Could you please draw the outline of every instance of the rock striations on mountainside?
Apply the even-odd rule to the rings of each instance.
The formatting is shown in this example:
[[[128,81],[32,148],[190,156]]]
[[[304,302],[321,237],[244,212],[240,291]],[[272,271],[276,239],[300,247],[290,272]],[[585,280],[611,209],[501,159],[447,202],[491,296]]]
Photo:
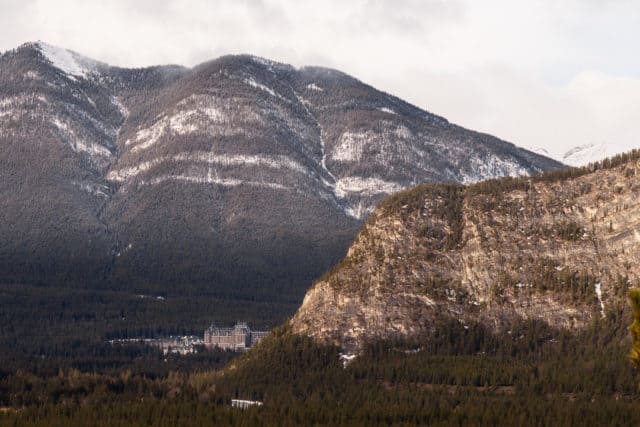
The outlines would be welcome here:
[[[464,324],[481,323],[492,330],[503,331],[519,321],[536,319],[560,329],[583,328],[596,319],[615,314],[623,306],[628,287],[640,279],[640,154],[636,152],[590,168],[560,171],[529,178],[493,180],[465,187],[454,185],[422,185],[390,197],[372,214],[341,263],[317,282],[308,292],[301,307],[290,322],[293,331],[352,350],[371,340],[399,337],[414,338],[430,334],[439,320],[454,319]]]
[[[135,69],[117,68],[41,42],[27,44],[0,55],[0,214],[0,281],[93,285],[113,282],[134,289],[179,290],[188,285],[222,295],[298,300],[308,282],[341,257],[363,221],[384,196],[418,183],[440,181],[466,183],[499,176],[529,174],[561,167],[559,163],[485,134],[469,131],[371,87],[338,71],[313,67],[297,68],[248,55],[223,57],[194,67],[164,66]]]

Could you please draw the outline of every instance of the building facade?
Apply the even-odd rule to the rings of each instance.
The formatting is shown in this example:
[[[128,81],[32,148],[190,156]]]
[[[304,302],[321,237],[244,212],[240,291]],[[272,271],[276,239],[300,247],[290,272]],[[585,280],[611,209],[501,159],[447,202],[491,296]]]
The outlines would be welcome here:
[[[218,327],[213,324],[204,332],[204,345],[209,348],[218,347],[226,350],[243,351],[254,346],[269,333],[265,331],[252,331],[245,322],[238,322],[233,328]]]
[[[258,401],[247,400],[237,399],[232,399],[231,403],[232,407],[242,409],[247,409],[253,406],[262,406],[264,402]]]

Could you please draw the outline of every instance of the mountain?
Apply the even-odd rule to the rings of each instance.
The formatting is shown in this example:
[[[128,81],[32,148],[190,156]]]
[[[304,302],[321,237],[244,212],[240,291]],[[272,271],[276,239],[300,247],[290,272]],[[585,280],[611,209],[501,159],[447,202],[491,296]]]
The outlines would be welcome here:
[[[351,350],[361,348],[367,341],[395,338],[420,338],[430,335],[438,321],[449,319],[466,325],[479,323],[493,331],[504,333],[519,322],[533,320],[545,322],[554,329],[584,329],[595,320],[613,316],[619,318],[629,286],[639,280],[640,236],[637,226],[640,210],[637,195],[640,184],[640,153],[636,151],[580,169],[572,169],[544,174],[531,178],[491,180],[469,186],[424,184],[386,199],[371,216],[340,264],[321,279],[307,292],[302,305],[290,322],[293,331]]]
[[[574,147],[569,150],[563,155],[562,160],[567,164],[573,166],[583,166],[593,162],[596,162],[605,158],[612,154],[605,144],[588,144]]]
[[[369,86],[339,71],[315,67],[298,68],[247,55],[221,57],[190,69],[174,65],[134,69],[114,67],[38,41],[29,43],[0,55],[0,213],[0,280],[4,282],[57,283],[67,286],[104,287],[164,293],[201,292],[236,298],[297,301],[310,281],[342,257],[348,245],[377,203],[389,194],[418,183],[440,181],[466,183],[504,175],[524,175],[563,167],[560,163],[487,135],[467,130]]]
[[[561,159],[563,163],[572,166],[584,166],[590,163],[598,162],[602,160],[639,147],[634,146],[622,145],[603,142],[605,143],[594,143],[577,146],[572,148],[565,153]]]

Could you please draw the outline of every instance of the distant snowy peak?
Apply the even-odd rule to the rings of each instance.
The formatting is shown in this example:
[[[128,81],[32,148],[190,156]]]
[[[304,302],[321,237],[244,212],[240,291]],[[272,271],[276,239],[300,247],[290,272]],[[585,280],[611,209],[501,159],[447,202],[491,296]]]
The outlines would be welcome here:
[[[562,160],[565,164],[572,166],[582,166],[594,161],[600,160],[606,156],[607,149],[606,145],[601,143],[597,144],[591,143],[593,144],[586,144],[574,147],[569,150],[563,155]]]
[[[576,146],[568,150],[563,154],[558,154],[554,155],[544,148],[538,147],[527,147],[528,150],[537,154],[545,156],[550,158],[554,158],[568,166],[577,167],[585,166],[591,163],[597,162],[631,150],[635,148],[640,148],[640,144],[632,146],[623,146],[605,142],[591,143]]]
[[[563,163],[572,166],[582,166],[608,158],[631,150],[638,147],[637,145],[631,146],[620,146],[609,143],[592,143],[574,147],[566,152],[561,159]]]
[[[98,63],[97,62],[84,57],[74,52],[61,48],[42,42],[37,42],[35,46],[53,66],[57,68],[69,76],[76,77],[86,78],[91,74],[96,72]]]

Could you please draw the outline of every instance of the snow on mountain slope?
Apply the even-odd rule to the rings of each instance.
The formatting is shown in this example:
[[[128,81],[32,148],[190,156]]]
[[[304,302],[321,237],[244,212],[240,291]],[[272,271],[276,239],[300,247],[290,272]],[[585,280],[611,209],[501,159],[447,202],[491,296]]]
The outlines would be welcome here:
[[[29,278],[74,277],[76,264],[95,266],[109,280],[129,286],[175,287],[183,283],[220,294],[256,298],[256,288],[265,299],[299,298],[311,281],[339,259],[367,216],[385,196],[421,182],[442,181],[464,183],[500,176],[526,174],[562,167],[559,163],[488,135],[464,129],[338,71],[314,67],[297,68],[253,56],[225,56],[189,69],[174,66],[127,69],[107,66],[71,51],[40,43],[30,43],[0,55],[0,194],[4,201],[0,213],[7,220],[0,231],[5,239],[0,244],[0,272],[31,272]],[[38,256],[18,259],[24,235],[30,235],[28,249]]]
[[[567,151],[563,156],[561,160],[564,163],[571,166],[582,166],[629,151],[636,148],[640,148],[640,143],[633,146],[622,146],[606,142],[601,143],[591,143],[575,147]]]
[[[600,160],[606,157],[610,154],[610,147],[603,143],[593,143],[591,144],[587,144],[575,147],[569,150],[563,155],[562,160],[564,163],[572,166],[582,166],[595,161]]]
[[[470,170],[466,170],[462,172],[462,184],[471,184],[488,178],[508,176],[525,176],[531,173],[531,169],[511,159],[505,159],[495,155],[491,155],[481,158],[475,158],[470,161],[471,165]],[[533,172],[541,172],[543,169],[534,169]]]
[[[278,170],[285,168],[304,174],[309,173],[302,165],[286,157],[282,156],[250,155],[239,155],[217,154],[213,152],[183,152],[169,157],[169,156],[158,157],[151,160],[136,164],[134,167],[111,170],[106,177],[109,181],[122,182],[135,177],[163,163],[177,162],[185,162],[193,164],[198,163],[217,166],[251,166],[265,168],[272,168]]]
[[[49,61],[50,61],[52,65],[71,77],[81,77],[86,78],[90,73],[95,72],[97,62],[85,58],[71,51],[41,42],[35,44]]]

